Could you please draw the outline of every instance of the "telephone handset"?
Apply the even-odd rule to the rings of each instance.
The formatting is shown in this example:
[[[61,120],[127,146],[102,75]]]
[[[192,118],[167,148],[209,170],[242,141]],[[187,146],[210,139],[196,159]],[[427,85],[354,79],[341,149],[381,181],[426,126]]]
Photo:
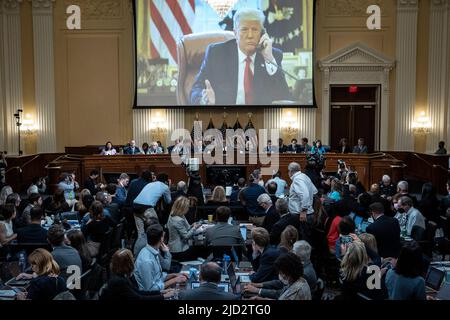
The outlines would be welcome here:
[[[260,38],[264,36],[267,33],[265,28],[263,28],[262,27],[261,32]],[[262,44],[264,43],[260,43],[257,48],[258,50],[262,50],[266,47]]]

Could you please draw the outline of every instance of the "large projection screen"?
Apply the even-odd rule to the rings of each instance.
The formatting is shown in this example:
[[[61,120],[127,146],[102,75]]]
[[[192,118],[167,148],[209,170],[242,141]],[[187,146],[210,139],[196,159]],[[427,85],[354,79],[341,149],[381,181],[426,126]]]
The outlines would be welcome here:
[[[205,107],[222,106],[270,106],[315,107],[313,74],[314,66],[314,0],[135,0],[134,6],[135,20],[136,78],[135,108]]]

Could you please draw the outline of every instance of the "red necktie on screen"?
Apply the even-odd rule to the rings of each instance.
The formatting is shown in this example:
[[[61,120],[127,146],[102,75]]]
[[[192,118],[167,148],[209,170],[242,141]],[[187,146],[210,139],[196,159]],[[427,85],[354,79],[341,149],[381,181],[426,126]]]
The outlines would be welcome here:
[[[252,60],[249,56],[245,59],[246,65],[245,64],[244,79],[244,85],[245,99],[245,103],[246,105],[253,104],[253,73],[250,67]]]

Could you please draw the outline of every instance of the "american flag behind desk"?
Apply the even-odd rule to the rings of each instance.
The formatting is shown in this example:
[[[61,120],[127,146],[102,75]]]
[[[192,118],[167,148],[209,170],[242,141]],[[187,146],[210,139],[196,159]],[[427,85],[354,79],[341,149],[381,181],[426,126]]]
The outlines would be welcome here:
[[[177,53],[176,44],[179,39],[184,35],[192,33],[192,27],[195,17],[195,0],[147,0],[149,5],[150,13],[150,39],[151,37],[150,49],[152,58],[164,58],[169,59],[169,64],[176,64],[177,60]]]

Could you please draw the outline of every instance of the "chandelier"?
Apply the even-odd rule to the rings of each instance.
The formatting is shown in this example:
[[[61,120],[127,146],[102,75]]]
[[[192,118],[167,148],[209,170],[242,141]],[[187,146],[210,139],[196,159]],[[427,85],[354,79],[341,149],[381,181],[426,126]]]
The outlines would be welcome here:
[[[221,19],[223,19],[231,8],[234,6],[237,1],[238,0],[205,0],[205,2],[211,6],[217,13]]]

